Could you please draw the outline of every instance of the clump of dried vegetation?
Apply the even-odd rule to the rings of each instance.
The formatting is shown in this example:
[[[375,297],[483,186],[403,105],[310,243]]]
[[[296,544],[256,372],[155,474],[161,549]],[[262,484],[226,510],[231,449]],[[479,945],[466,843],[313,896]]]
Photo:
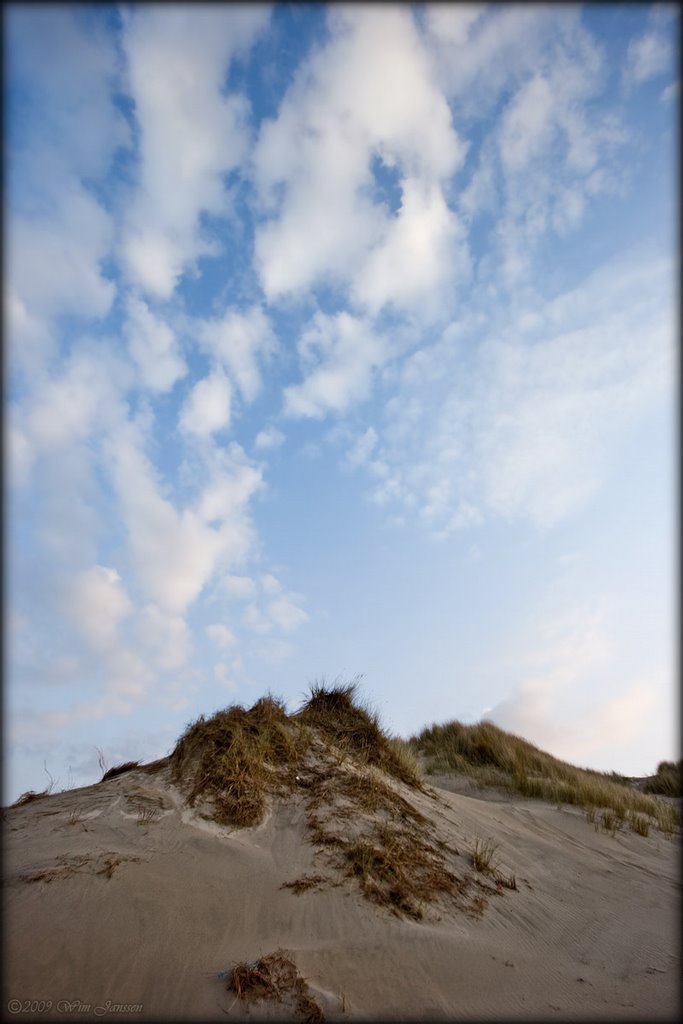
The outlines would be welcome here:
[[[471,725],[454,721],[443,725],[432,725],[408,741],[414,752],[425,756],[427,774],[456,773],[469,776],[482,787],[499,787],[528,797],[584,808],[589,819],[613,834],[622,826],[627,826],[640,835],[648,836],[650,827],[656,828],[670,837],[682,823],[679,808],[655,797],[654,792],[672,796],[676,784],[673,761],[660,764],[657,775],[644,786],[644,792],[634,788],[629,780],[614,773],[602,773],[576,767],[540,750],[524,739],[509,733],[486,721]]]
[[[265,1000],[271,1000],[288,1003],[296,1018],[310,1024],[318,1024],[325,1020],[322,1010],[311,994],[310,990],[287,951],[279,949],[250,963],[240,962],[234,966],[227,983],[228,990],[235,992],[239,999],[254,1002]]]
[[[643,787],[643,792],[673,797],[683,797],[683,759],[677,762],[663,761],[658,764],[656,774],[647,779]]]
[[[188,801],[192,807],[201,798],[212,802],[212,816],[222,824],[244,827],[258,824],[265,813],[268,791],[291,788],[295,782],[296,772],[308,745],[308,737],[290,721],[282,701],[269,695],[258,700],[249,710],[237,705],[218,712],[208,719],[202,716],[185,731],[169,758],[174,779],[182,786],[189,786]]]
[[[410,791],[426,792],[417,757],[407,742],[386,736],[375,713],[357,698],[357,682],[328,686],[315,683],[300,710],[288,715],[283,702],[269,695],[247,709],[236,705],[189,725],[170,756],[172,775],[191,805],[202,804],[204,812],[222,824],[238,827],[254,826],[262,820],[271,798],[296,792],[305,805],[308,840],[316,847],[317,859],[332,870],[326,875],[314,874],[284,884],[298,894],[347,879],[357,884],[364,898],[395,913],[421,919],[424,905],[445,896],[458,900],[467,890],[470,882],[455,875],[447,858],[455,856],[437,836],[434,825],[410,802]]]
[[[116,777],[140,766],[140,760],[136,760],[134,761],[129,761],[113,767],[105,771],[102,777],[101,781],[105,781],[112,778]]]
[[[51,794],[48,788],[44,790],[38,792],[30,790],[20,795],[18,799],[10,806],[15,807],[20,807],[36,800],[41,799]]]

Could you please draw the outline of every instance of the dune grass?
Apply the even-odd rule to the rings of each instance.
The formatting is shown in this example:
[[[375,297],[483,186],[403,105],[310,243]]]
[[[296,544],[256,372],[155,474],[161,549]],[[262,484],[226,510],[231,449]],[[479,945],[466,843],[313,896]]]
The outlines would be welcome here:
[[[457,895],[464,887],[447,865],[445,853],[434,836],[432,824],[400,791],[400,784],[422,792],[424,787],[417,757],[406,741],[389,738],[382,729],[377,715],[358,699],[356,683],[314,684],[300,710],[288,715],[282,701],[268,695],[248,709],[236,705],[189,725],[170,756],[171,771],[191,805],[208,800],[210,816],[222,823],[244,828],[261,822],[270,796],[297,792],[305,803],[307,835],[319,858],[326,859],[333,875],[308,875],[284,884],[298,894],[345,879],[356,882],[364,898],[393,912],[420,920],[423,905],[443,895]]]
[[[339,751],[351,753],[366,764],[374,765],[413,788],[422,789],[422,781],[417,759],[406,742],[387,737],[380,725],[378,715],[359,699],[357,681],[344,684],[337,683],[330,687],[322,683],[314,683],[310,688],[310,696],[295,716],[300,722],[316,729],[329,739]]]
[[[683,761],[680,760],[676,763],[669,761],[663,761],[659,763],[655,776],[647,779],[643,788],[645,793],[677,797],[683,796]]]
[[[202,716],[185,731],[170,756],[171,769],[176,780],[189,785],[188,801],[192,807],[199,796],[213,800],[215,820],[221,823],[241,827],[259,824],[265,811],[267,791],[271,788],[281,788],[286,781],[291,785],[296,769],[308,744],[308,736],[291,724],[283,701],[269,695],[260,699],[249,709],[236,705],[218,712],[208,719]]]
[[[140,760],[136,760],[134,761],[129,761],[113,767],[105,771],[102,776],[101,782],[116,777],[140,766]]]
[[[50,795],[50,789],[46,789],[42,791],[37,791],[29,790],[20,795],[17,799],[11,806],[14,808],[23,806],[36,800],[44,798]]]
[[[279,949],[274,952],[264,956],[253,962],[239,962],[233,968],[227,983],[228,991],[233,991],[240,1000],[255,1002],[263,1000],[272,1000],[280,1003],[284,1000],[290,1003],[296,1019],[311,1024],[316,1024],[325,1020],[322,1009],[313,997],[305,980],[299,973],[294,962],[287,951]]]
[[[619,827],[627,826],[640,835],[647,835],[650,827],[656,827],[669,837],[681,823],[680,811],[649,793],[640,792],[619,776],[575,767],[540,750],[527,741],[485,721],[470,726],[455,721],[442,725],[434,725],[408,740],[415,753],[427,756],[427,774],[456,772],[472,777],[481,787],[496,786],[533,798],[581,807],[595,820],[596,811],[603,808],[602,827],[614,834]],[[658,775],[669,785],[670,762]]]

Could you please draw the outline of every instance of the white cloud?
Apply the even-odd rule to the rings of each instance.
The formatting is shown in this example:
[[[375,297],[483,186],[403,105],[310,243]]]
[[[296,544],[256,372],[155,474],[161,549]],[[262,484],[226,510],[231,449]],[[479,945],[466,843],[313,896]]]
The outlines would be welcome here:
[[[650,79],[670,72],[673,65],[673,47],[672,43],[673,31],[669,30],[671,34],[653,28],[630,42],[627,53],[627,66],[625,74],[628,81],[638,85]]]
[[[130,353],[138,368],[143,386],[157,392],[166,392],[187,373],[187,367],[183,359],[178,341],[171,327],[158,316],[153,313],[145,302],[135,297],[129,297],[127,304],[127,318],[124,328]]]
[[[221,370],[214,370],[207,376],[196,383],[189,394],[182,408],[179,419],[180,429],[186,433],[206,437],[218,431],[226,428],[230,425],[232,389],[230,381]]]
[[[519,325],[475,318],[460,331],[446,331],[441,340],[406,359],[401,368],[402,383],[385,406],[383,425],[376,421],[374,457],[365,460],[373,497],[378,504],[399,504],[414,511],[435,537],[481,521],[489,516],[530,521],[540,528],[549,528],[582,507],[600,485],[607,457],[617,449],[625,428],[670,392],[673,370],[675,330],[670,262],[643,253],[624,256],[589,277],[577,288],[519,314]]]
[[[269,18],[269,9],[263,6],[230,7],[201,5],[191,9],[142,6],[126,10],[124,21],[124,45],[128,63],[128,81],[140,130],[140,181],[128,215],[122,253],[131,279],[159,299],[171,296],[182,273],[202,255],[215,251],[215,245],[200,232],[200,216],[203,210],[221,216],[227,211],[223,176],[244,161],[248,146],[247,107],[244,97],[222,93],[224,81],[233,56],[247,51]]]
[[[6,449],[8,470],[7,481],[10,485],[20,487],[25,485],[29,479],[34,455],[32,446],[23,430],[10,422],[7,427],[7,445]]]
[[[244,626],[251,631],[260,634],[265,634],[271,632],[273,627],[273,622],[254,604],[249,604],[246,608],[242,616],[242,621]]]
[[[283,432],[274,427],[268,427],[257,434],[254,443],[256,449],[261,450],[268,450],[277,448],[281,446],[285,440],[285,436]]]
[[[175,670],[186,664],[190,654],[190,636],[187,624],[181,615],[170,614],[153,604],[147,604],[136,616],[136,634],[137,656],[144,655],[145,662],[160,670]]]
[[[660,96],[660,101],[664,104],[677,101],[680,94],[680,81],[677,79],[669,84],[662,92]]]
[[[205,630],[206,634],[216,645],[222,649],[229,649],[233,647],[238,643],[234,633],[228,627],[221,623],[214,623],[208,625]]]
[[[111,215],[97,202],[89,185],[106,174],[116,148],[128,142],[127,124],[111,100],[117,72],[115,45],[109,33],[77,10],[56,6],[15,7],[7,12],[8,69],[13,87],[20,89],[26,113],[13,120],[13,157],[7,180],[7,212],[6,235],[8,310],[8,334],[14,363],[33,375],[56,350],[55,321],[62,314],[97,318],[107,315],[115,295],[115,284],[104,276],[102,264],[115,241]]]
[[[418,308],[426,315],[435,316],[446,309],[469,275],[469,259],[463,231],[455,213],[448,208],[442,190],[436,185],[426,185],[418,179],[404,178],[402,185],[402,203],[383,240],[369,254],[362,273],[355,278],[352,287],[353,298],[375,315],[385,306],[408,311]]]
[[[48,215],[37,218],[10,213],[7,225],[7,263],[10,294],[10,346],[15,363],[34,373],[56,349],[53,321],[62,314],[70,314],[86,318],[102,318],[108,313],[115,295],[115,284],[103,276],[101,264],[110,251],[114,236],[112,221],[105,212],[80,184],[73,180],[63,185],[57,204]]]
[[[254,171],[265,211],[274,215],[256,233],[256,265],[265,291],[270,300],[328,281],[349,287],[356,301],[377,309],[384,303],[406,304],[405,245],[441,229],[434,223],[449,217],[439,206],[440,187],[462,164],[465,150],[452,125],[449,107],[433,80],[428,59],[408,8],[339,6],[327,9],[330,40],[301,66],[276,118],[263,125],[254,156]],[[374,171],[373,159],[397,175],[404,192],[404,210],[396,226]],[[386,246],[401,276],[392,288],[390,278],[382,278],[366,291],[367,259],[373,259],[372,275],[377,279]],[[431,281],[427,267],[411,285],[410,302],[431,294],[449,268],[439,265],[439,281]],[[278,186],[284,186],[281,200],[276,199]]]
[[[320,418],[330,411],[342,412],[369,396],[372,386],[373,371],[384,363],[388,356],[388,349],[385,341],[374,333],[367,323],[344,312],[334,316],[318,313],[303,334],[298,345],[302,364],[309,369],[302,384],[285,388],[285,411],[288,416]]]
[[[524,168],[534,156],[538,155],[543,146],[547,144],[553,124],[554,99],[549,82],[540,75],[536,75],[519,90],[507,108],[502,118],[500,143],[503,162],[507,167],[518,171]]]
[[[424,5],[427,26],[429,33],[442,42],[451,46],[462,47],[469,41],[472,28],[486,11],[486,6],[481,4],[430,4]]]
[[[121,414],[122,395],[130,381],[126,366],[105,346],[81,344],[64,364],[61,372],[50,377],[42,377],[35,381],[33,390],[23,404],[25,430],[36,449],[53,453],[59,449],[66,449],[97,431],[116,422]]]
[[[231,375],[246,402],[252,402],[258,394],[262,384],[259,362],[274,352],[277,347],[277,341],[268,319],[259,306],[254,306],[242,312],[234,309],[228,310],[222,317],[198,322],[195,326],[197,340],[204,350],[221,363]]]
[[[309,616],[303,609],[298,606],[293,595],[282,595],[269,602],[267,606],[267,614],[276,625],[285,632],[290,632],[309,622]]]
[[[359,438],[347,454],[346,459],[346,464],[351,467],[357,467],[368,463],[370,457],[378,442],[378,435],[373,427],[369,427]]]
[[[227,450],[209,449],[205,452],[207,481],[194,503],[180,510],[164,495],[159,478],[143,451],[140,439],[131,423],[108,442],[106,448],[134,563],[140,583],[153,602],[167,613],[180,615],[193,603],[216,571],[244,558],[252,547],[254,535],[248,508],[249,499],[261,486],[261,474],[249,464],[239,446],[233,444]]]
[[[653,691],[641,680],[625,678],[615,659],[618,647],[616,638],[614,617],[607,605],[598,602],[543,619],[533,643],[533,653],[523,659],[522,678],[516,683],[513,693],[490,709],[486,717],[501,727],[525,738],[563,759],[583,765],[605,756],[606,750],[631,743],[647,726],[645,715],[654,701]],[[614,695],[615,679],[618,674],[618,693]]]
[[[250,577],[228,574],[222,578],[221,583],[222,587],[232,596],[241,599],[246,599],[254,595],[256,591],[256,584]]]
[[[95,566],[79,574],[68,590],[66,598],[66,608],[70,616],[91,646],[96,650],[104,652],[113,646],[117,638],[117,633],[120,622],[132,613],[132,605],[118,573],[115,569],[99,566]]]
[[[261,635],[270,634],[274,628],[286,633],[292,632],[309,621],[309,616],[300,606],[301,596],[286,590],[281,583],[271,572],[262,576],[260,580],[260,601],[252,601],[246,608],[242,617],[243,624],[251,631]]]

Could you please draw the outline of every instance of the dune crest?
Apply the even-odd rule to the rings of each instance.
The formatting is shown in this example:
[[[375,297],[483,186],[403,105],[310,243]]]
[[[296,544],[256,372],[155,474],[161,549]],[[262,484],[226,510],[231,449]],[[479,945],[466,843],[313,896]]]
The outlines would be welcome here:
[[[315,687],[301,710],[288,715],[281,701],[265,696],[250,709],[230,708],[190,725],[170,755],[150,765],[129,762],[93,786],[20,802],[6,811],[6,995],[16,1009],[42,999],[40,1019],[198,1020],[215,1019],[367,1020],[498,1019],[678,1019],[679,836],[593,829],[579,809],[503,794],[494,802],[472,792],[451,792],[454,776],[425,778],[406,744],[390,740],[351,686]]]

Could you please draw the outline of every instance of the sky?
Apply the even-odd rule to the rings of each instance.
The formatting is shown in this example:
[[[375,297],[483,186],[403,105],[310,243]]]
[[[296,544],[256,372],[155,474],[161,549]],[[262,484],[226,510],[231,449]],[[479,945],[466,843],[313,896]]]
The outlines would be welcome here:
[[[679,19],[676,5],[439,5],[4,5],[5,580],[4,800],[26,791],[88,785],[109,765],[165,756],[191,720],[271,692],[298,708],[312,682],[355,679],[389,733],[406,737],[435,722],[488,720],[579,766],[643,776],[679,754],[676,613]]]

